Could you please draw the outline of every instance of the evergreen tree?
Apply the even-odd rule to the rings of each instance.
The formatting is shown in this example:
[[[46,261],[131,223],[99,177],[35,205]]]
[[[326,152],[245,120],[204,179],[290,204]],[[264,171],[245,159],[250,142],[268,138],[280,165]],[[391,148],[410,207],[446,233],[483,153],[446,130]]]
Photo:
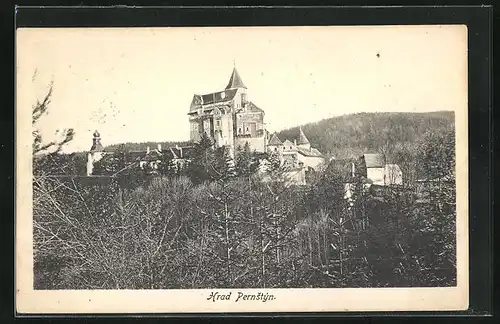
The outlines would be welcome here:
[[[194,150],[192,159],[187,168],[187,172],[193,183],[198,184],[211,180],[210,170],[212,170],[214,161],[214,154],[213,141],[204,133],[201,138],[199,142],[194,145]]]
[[[254,174],[257,170],[259,166],[259,162],[256,156],[255,152],[251,152],[250,146],[248,142],[246,142],[243,148],[239,147],[237,148],[236,157],[236,161],[235,170],[237,175],[243,177],[249,177]]]
[[[433,179],[437,179],[441,180],[445,179],[450,180],[454,178],[455,166],[455,138],[454,129],[446,129],[448,130],[431,131],[427,132],[421,145],[420,150],[420,163],[422,176],[429,180]]]
[[[159,167],[159,173],[164,176],[171,177],[177,175],[178,175],[179,172],[178,167],[171,155],[169,154],[164,153],[161,157],[161,161]]]
[[[94,163],[93,174],[98,175],[113,175],[119,172],[127,166],[127,152],[124,145],[120,145],[112,154],[106,154],[98,161]]]
[[[214,153],[214,163],[211,165],[213,166],[209,172],[210,176],[212,180],[220,180],[224,181],[229,179],[235,176],[235,168],[234,161],[230,155],[228,148],[224,146],[216,149]]]

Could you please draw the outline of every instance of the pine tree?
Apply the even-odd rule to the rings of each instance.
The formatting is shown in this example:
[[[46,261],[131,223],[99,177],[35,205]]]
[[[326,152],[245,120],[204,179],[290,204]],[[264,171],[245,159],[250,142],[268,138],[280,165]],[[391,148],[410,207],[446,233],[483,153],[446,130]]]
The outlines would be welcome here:
[[[119,172],[127,166],[127,157],[128,153],[123,144],[122,143],[112,154],[108,154],[104,155],[101,159],[94,164],[93,173],[99,175],[113,175]]]
[[[224,146],[216,149],[215,151],[214,158],[213,167],[210,171],[210,173],[212,180],[220,180],[225,181],[235,176],[235,168],[234,161],[230,155],[228,148]]]
[[[259,166],[259,162],[256,156],[255,152],[251,152],[250,146],[248,142],[246,142],[243,148],[239,147],[237,149],[236,159],[236,163],[235,167],[237,175],[243,177],[249,177],[254,174],[257,170]]]
[[[199,142],[194,145],[194,150],[192,159],[187,169],[188,175],[193,183],[198,184],[211,180],[210,170],[213,168],[214,158],[214,154],[213,141],[209,138],[207,134],[203,134]]]

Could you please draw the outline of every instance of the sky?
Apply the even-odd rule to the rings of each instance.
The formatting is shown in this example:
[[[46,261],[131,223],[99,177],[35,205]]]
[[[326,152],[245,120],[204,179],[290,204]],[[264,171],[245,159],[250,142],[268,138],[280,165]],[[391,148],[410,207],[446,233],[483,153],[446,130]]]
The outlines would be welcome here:
[[[271,132],[334,116],[362,112],[420,112],[463,109],[467,99],[467,43],[465,26],[445,26],[287,27],[123,28],[17,29],[17,112],[25,116],[31,113],[31,107],[44,96],[51,81],[55,85],[48,113],[35,125],[47,141],[53,139],[57,129],[74,128],[76,137],[64,148],[66,152],[90,150],[92,134],[97,128],[101,134],[103,145],[127,142],[162,141],[180,141],[189,139],[188,111],[193,95],[221,91],[227,86],[234,64],[248,90],[248,98],[265,111],[266,128]]]

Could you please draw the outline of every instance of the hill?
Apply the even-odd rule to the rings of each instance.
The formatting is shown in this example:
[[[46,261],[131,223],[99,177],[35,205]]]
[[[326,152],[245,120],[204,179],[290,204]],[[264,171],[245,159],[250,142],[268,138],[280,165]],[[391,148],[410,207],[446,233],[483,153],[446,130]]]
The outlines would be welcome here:
[[[359,113],[324,119],[317,122],[305,124],[301,126],[312,145],[328,156],[335,156],[336,158],[353,157],[363,153],[383,151],[387,146],[406,145],[412,146],[423,138],[424,134],[429,130],[449,129],[454,127],[454,111],[438,111],[426,113],[408,113],[404,112],[392,113]],[[294,139],[298,136],[299,126],[277,132],[280,139]]]

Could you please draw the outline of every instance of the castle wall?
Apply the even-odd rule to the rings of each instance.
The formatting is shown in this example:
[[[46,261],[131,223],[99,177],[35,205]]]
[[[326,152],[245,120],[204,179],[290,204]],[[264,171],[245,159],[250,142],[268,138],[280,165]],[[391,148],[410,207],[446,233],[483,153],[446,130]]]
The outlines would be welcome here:
[[[257,137],[264,136],[263,114],[260,112],[245,112],[236,114],[236,123],[237,135],[244,135],[248,134],[252,137]]]
[[[265,138],[266,137],[263,136],[259,137],[235,137],[234,142],[234,144],[235,150],[239,145],[242,149],[247,141],[252,151],[253,150],[254,150],[258,152],[265,152]]]
[[[200,124],[199,119],[190,119],[190,137],[191,141],[198,142],[200,138],[200,131],[199,133],[200,128]]]

